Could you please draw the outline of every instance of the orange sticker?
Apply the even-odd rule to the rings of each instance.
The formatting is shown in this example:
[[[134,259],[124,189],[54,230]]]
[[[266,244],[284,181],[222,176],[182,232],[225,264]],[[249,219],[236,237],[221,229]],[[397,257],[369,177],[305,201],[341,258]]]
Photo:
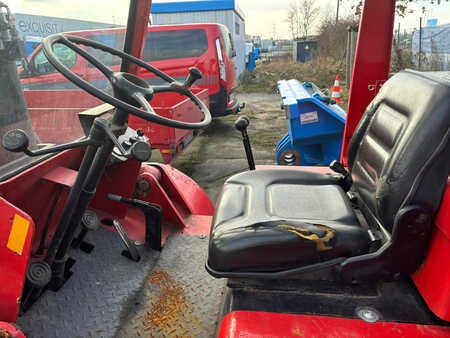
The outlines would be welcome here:
[[[11,230],[7,244],[7,248],[16,253],[22,255],[23,250],[28,232],[30,222],[26,219],[17,214],[15,214],[12,224]]]

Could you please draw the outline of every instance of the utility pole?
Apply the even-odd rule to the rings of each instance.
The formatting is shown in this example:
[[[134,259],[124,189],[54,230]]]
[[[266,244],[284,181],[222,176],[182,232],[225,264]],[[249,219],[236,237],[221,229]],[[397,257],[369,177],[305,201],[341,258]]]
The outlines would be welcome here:
[[[418,70],[421,71],[421,67],[422,51],[422,17],[420,17],[419,35],[419,51],[418,66]]]
[[[336,19],[336,24],[338,23],[339,17],[339,10],[340,0],[337,0],[337,4]]]
[[[397,45],[401,44],[400,43],[400,21],[398,24],[397,40]]]

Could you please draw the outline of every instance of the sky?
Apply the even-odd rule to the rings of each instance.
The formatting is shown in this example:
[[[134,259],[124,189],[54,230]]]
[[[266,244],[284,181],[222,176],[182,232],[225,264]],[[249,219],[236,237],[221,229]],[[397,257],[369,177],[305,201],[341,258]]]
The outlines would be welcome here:
[[[78,0],[74,1],[62,0],[4,0],[15,12],[41,15],[67,17],[85,20],[98,21],[120,24],[126,24],[126,14],[128,10],[128,1],[122,0]],[[244,13],[246,21],[246,34],[267,37],[286,38],[290,36],[286,18],[289,5],[295,0],[234,0]],[[415,11],[404,18],[396,17],[395,28],[401,25],[401,33],[405,29],[410,32],[413,28],[418,28],[420,15],[426,19],[437,18],[439,24],[450,23],[450,1],[442,0],[440,5],[431,5],[429,0],[413,2],[409,7]],[[314,23],[313,32],[317,31],[321,19],[328,14],[334,16],[336,12],[336,0],[314,0],[316,6],[320,7],[320,16]],[[340,15],[348,15],[353,13],[352,6],[357,0],[341,0]],[[178,0],[154,0],[154,2],[172,2]],[[425,4],[427,12],[422,13],[421,8]]]

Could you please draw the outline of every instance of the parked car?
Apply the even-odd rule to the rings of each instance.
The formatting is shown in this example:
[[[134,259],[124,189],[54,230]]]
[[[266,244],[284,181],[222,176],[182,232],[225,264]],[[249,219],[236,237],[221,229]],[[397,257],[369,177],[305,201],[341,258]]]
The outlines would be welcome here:
[[[228,30],[224,25],[216,24],[191,24],[189,25],[170,25],[149,27],[142,58],[147,62],[167,73],[179,81],[183,81],[188,73],[188,68],[195,66],[202,72],[203,78],[196,83],[197,86],[208,89],[210,102],[210,109],[214,117],[238,112],[240,106],[234,92],[237,86],[235,62],[233,58],[236,54],[231,36]],[[21,80],[25,90],[59,90],[76,89],[72,83],[68,81],[52,67],[45,56],[40,45],[28,59],[28,65],[20,74]],[[78,56],[63,44],[55,46],[55,53],[67,67],[87,81],[92,82],[99,88],[106,88],[108,83],[101,73],[83,58]],[[69,34],[91,39],[121,50],[125,39],[125,29],[112,29],[90,30],[67,33]],[[120,59],[102,51],[87,47],[88,52],[96,56],[114,71],[118,71],[120,66]],[[153,74],[145,70],[140,70],[139,76],[147,80],[152,84],[158,84],[161,80],[154,78]]]

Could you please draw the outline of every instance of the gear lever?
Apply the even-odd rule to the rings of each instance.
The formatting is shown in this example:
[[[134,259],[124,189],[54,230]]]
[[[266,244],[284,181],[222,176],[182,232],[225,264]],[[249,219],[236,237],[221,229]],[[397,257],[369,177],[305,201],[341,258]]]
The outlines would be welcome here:
[[[242,133],[243,141],[244,146],[250,170],[255,170],[255,166],[254,159],[251,147],[250,140],[247,133],[247,128],[249,124],[249,120],[247,116],[244,115],[240,117],[235,121],[235,128]]]

